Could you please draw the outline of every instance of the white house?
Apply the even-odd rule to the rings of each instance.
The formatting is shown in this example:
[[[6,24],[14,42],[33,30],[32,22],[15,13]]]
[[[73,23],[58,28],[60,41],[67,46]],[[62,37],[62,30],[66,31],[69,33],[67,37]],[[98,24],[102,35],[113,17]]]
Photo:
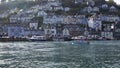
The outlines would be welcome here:
[[[63,17],[58,15],[59,16],[53,15],[46,15],[48,16],[44,16],[44,18],[43,23],[46,24],[56,24],[64,22],[63,21]]]
[[[101,32],[101,37],[109,39],[114,39],[113,34],[113,32]]]
[[[83,10],[83,12],[91,13],[98,12],[99,12],[99,7],[95,7],[87,6],[89,7],[85,7]]]
[[[68,15],[69,16],[63,16],[63,24],[81,24],[86,23],[85,20],[85,15],[76,15],[72,16]]]
[[[29,23],[30,28],[33,29],[37,29],[38,27],[38,23]]]
[[[51,11],[52,9],[51,4],[47,3],[45,4],[38,5],[40,6],[36,9],[43,11],[47,11],[45,10]]]
[[[60,6],[62,4],[59,2],[51,2],[47,3],[50,4],[52,6]]]
[[[60,0],[48,0],[48,4],[55,6],[60,6],[61,4]]]
[[[120,17],[117,15],[102,15],[104,14],[100,15],[101,21],[106,21],[113,22],[120,21]]]
[[[102,25],[102,21],[92,18],[91,17],[88,21],[88,26],[92,28],[101,30]]]
[[[38,17],[45,16],[48,14],[44,11],[39,11],[37,14]]]
[[[92,6],[96,5],[94,4],[96,3],[92,0],[87,0],[87,5]]]
[[[69,36],[70,36],[69,30],[66,28],[64,28],[63,31],[63,35],[64,37]]]
[[[64,10],[65,11],[70,11],[70,8],[69,7],[65,7]]]
[[[57,30],[54,28],[50,29],[52,28],[48,28],[44,29],[44,30],[46,37],[47,35],[51,37],[51,36],[55,37],[57,33]]]
[[[106,20],[111,22],[120,21],[120,17],[115,15],[111,15],[107,16],[107,19]]]
[[[93,7],[93,10],[91,11],[95,12],[99,12],[99,8],[97,7]]]
[[[106,4],[104,4],[100,7],[103,9],[107,9],[108,7],[108,5]]]
[[[94,28],[97,29],[101,30],[102,26],[102,21],[98,20],[94,20]]]
[[[21,22],[25,22],[23,23],[27,22],[31,22],[29,21],[34,18],[34,15],[29,15],[31,16],[25,15],[12,15],[9,19],[10,23]]]
[[[90,6],[88,8],[87,6],[87,11],[89,14],[92,10],[92,7]]]
[[[94,22],[93,18],[90,18],[88,21],[88,26],[92,28],[94,28]]]
[[[83,10],[83,12],[88,12],[89,13],[93,10],[91,6],[87,6],[89,7],[85,7]]]
[[[61,6],[52,6],[53,10],[55,11],[59,10],[63,10],[65,9]]]
[[[24,32],[24,36],[44,36],[44,34],[45,36],[44,31],[40,30],[25,30]]]
[[[109,10],[109,12],[116,12],[117,10],[118,9],[114,6],[111,6]]]

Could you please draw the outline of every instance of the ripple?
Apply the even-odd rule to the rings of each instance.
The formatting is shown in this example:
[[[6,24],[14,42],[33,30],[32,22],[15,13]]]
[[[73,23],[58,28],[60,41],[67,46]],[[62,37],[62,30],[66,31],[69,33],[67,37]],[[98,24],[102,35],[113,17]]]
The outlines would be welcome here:
[[[0,43],[0,68],[30,68],[28,67],[35,68],[112,68],[119,68],[120,66],[120,46],[117,44],[120,44],[120,42],[118,41],[91,41],[91,45],[87,46],[81,45],[83,46],[74,46],[69,43],[71,42],[17,42],[11,43],[13,42],[5,43]],[[114,45],[112,44],[115,43]]]
[[[0,64],[5,64],[4,60],[0,60]]]

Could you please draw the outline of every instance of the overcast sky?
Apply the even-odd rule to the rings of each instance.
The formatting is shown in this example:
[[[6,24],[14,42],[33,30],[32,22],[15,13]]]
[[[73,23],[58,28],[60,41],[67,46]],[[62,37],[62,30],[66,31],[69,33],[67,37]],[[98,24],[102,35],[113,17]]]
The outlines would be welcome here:
[[[114,0],[116,3],[120,5],[120,0]]]

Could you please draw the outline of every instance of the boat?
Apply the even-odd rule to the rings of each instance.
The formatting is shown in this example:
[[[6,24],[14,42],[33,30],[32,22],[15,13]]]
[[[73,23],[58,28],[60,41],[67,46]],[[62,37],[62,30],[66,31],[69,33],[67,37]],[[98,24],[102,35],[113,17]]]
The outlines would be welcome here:
[[[30,41],[46,41],[46,38],[43,36],[33,36],[29,38],[26,38]]]

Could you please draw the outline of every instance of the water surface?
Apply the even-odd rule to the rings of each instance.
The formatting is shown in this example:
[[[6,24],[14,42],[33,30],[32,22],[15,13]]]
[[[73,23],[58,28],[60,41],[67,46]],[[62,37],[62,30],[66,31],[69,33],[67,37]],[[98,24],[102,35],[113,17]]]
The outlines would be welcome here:
[[[79,44],[75,45],[70,43],[72,42],[16,42],[0,43],[0,68],[119,68],[120,66],[120,41],[93,41],[88,45]]]

